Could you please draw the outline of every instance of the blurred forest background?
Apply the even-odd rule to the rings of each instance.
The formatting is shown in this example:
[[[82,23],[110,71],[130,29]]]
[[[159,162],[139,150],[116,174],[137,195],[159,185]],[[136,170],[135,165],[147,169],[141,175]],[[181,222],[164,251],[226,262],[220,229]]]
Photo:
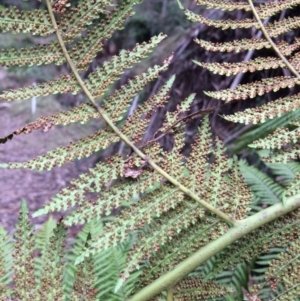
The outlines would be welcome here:
[[[136,14],[126,22],[124,29],[116,32],[105,44],[104,49],[97,57],[83,76],[84,78],[97,66],[108,60],[122,49],[132,49],[136,43],[141,43],[162,32],[168,35],[167,39],[157,48],[149,58],[124,73],[120,81],[115,84],[108,93],[111,93],[135,75],[162,61],[173,52],[174,57],[170,68],[156,81],[151,83],[133,99],[132,109],[156,92],[162,84],[175,73],[176,79],[167,108],[170,112],[186,97],[192,93],[196,93],[193,111],[219,106],[219,101],[208,98],[202,91],[218,90],[233,87],[240,84],[270,76],[286,75],[288,71],[284,70],[259,71],[250,74],[226,77],[212,74],[195,64],[192,60],[204,62],[236,62],[260,56],[272,55],[272,50],[251,51],[238,53],[214,53],[203,50],[194,42],[195,38],[219,42],[224,42],[242,38],[261,37],[261,33],[254,29],[224,31],[188,21],[180,9],[176,0],[144,0],[142,4],[135,6]],[[31,212],[39,208],[72,179],[92,166],[98,161],[112,153],[125,153],[124,145],[119,144],[105,151],[97,153],[90,157],[44,173],[22,170],[1,170],[0,177],[0,221],[6,229],[11,231],[16,220],[21,200],[26,198]],[[0,146],[0,162],[23,161],[36,157],[57,146],[64,145],[100,128],[103,124],[98,119],[84,125],[75,124],[64,127],[56,127],[46,133],[38,131],[29,135],[21,135],[16,137],[9,143]],[[64,110],[87,101],[83,94],[75,95],[67,94],[40,98],[24,101],[0,102],[0,137],[4,137],[23,125],[41,116]],[[230,153],[238,152],[242,156],[254,161],[258,158],[246,147],[248,141],[239,138],[247,131],[251,131],[251,127],[226,122],[220,115],[231,113],[272,100],[274,95],[270,94],[254,100],[241,101],[215,110],[210,116],[213,131],[226,143]],[[57,66],[52,64],[44,66],[0,68],[0,91],[41,82],[57,77],[68,70],[67,65]],[[46,39],[24,34],[16,35],[0,34],[1,48],[16,48],[33,45],[38,43],[43,44],[50,39],[55,39],[55,35]],[[212,19],[239,18],[250,17],[250,14],[238,10],[230,13],[205,9],[191,0],[185,0],[181,3],[190,10]],[[1,0],[0,4],[4,6],[14,5],[20,8],[37,8],[45,5],[39,1]],[[163,120],[166,109],[161,109],[153,117],[151,125],[144,137],[150,139]],[[187,152],[201,119],[193,121],[186,126],[187,138]],[[273,18],[278,20],[288,15],[293,16],[297,10],[283,12]],[[162,142],[165,148],[171,148],[172,140],[166,136]],[[292,92],[288,89],[282,89],[275,95],[283,97]],[[294,39],[294,33],[284,37],[289,42]],[[34,223],[39,224],[43,219],[36,219]],[[69,1],[73,6],[77,1]]]

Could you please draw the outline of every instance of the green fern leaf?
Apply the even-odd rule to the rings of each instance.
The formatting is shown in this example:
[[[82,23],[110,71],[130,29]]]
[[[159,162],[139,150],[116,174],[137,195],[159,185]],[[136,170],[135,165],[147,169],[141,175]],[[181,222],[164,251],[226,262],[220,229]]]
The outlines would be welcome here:
[[[47,36],[53,33],[54,31],[48,12],[44,10],[21,11],[15,7],[11,7],[7,8],[0,6],[0,28],[2,32],[7,32],[9,31],[13,33],[20,33],[22,32],[31,33],[34,35]]]
[[[113,6],[112,2],[108,0],[98,0],[96,1],[90,0],[88,1],[81,1],[76,7],[72,7],[65,13],[63,15],[60,21],[60,27],[63,32],[64,41],[68,42],[73,40],[81,34],[89,24],[90,26],[94,20],[98,19],[100,14],[105,14],[107,11],[107,7]]]
[[[246,182],[251,188],[256,196],[258,201],[269,205],[273,204],[277,202],[281,202],[282,199],[283,187],[278,184],[273,180],[265,174],[254,167],[245,164],[241,164],[241,171],[244,177]]]
[[[8,234],[5,230],[4,228],[0,227],[0,242],[1,240],[0,249],[0,298],[4,300],[6,300],[11,294],[11,293],[8,287],[12,282],[12,261],[13,245],[11,239]]]
[[[18,222],[16,226],[15,237],[13,268],[14,270],[14,280],[15,284],[14,289],[14,294],[15,298],[22,300],[31,300],[36,297],[35,292],[36,292],[35,279],[35,267],[33,253],[35,245],[34,229],[29,220],[28,215],[28,209],[25,201],[22,201],[21,206],[20,214]]]

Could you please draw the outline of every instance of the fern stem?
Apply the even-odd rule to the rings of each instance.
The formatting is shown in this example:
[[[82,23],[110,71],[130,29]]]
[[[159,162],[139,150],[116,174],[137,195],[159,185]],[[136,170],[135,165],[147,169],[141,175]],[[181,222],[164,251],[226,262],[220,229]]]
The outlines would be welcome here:
[[[300,79],[300,75],[294,67],[292,66],[273,41],[269,35],[257,12],[256,8],[255,8],[253,3],[252,0],[248,0],[248,2],[251,8],[255,18],[259,24],[260,28],[263,33],[265,37],[268,41],[280,59],[284,62],[286,66],[290,71],[290,72],[298,78]]]
[[[235,225],[235,220],[220,210],[205,201],[201,199],[194,193],[187,188],[166,172],[147,156],[128,139],[128,137],[121,132],[105,112],[96,102],[94,98],[77,71],[76,67],[73,63],[67,50],[62,37],[59,31],[57,23],[51,5],[50,0],[46,0],[47,7],[51,20],[53,26],[59,43],[66,60],[70,67],[78,83],[83,91],[90,101],[94,106],[101,116],[109,126],[120,138],[126,144],[140,157],[144,160],[157,172],[170,182],[176,187],[208,210],[216,215],[223,220],[231,225]]]
[[[230,229],[222,236],[208,244],[182,262],[171,271],[165,274],[145,287],[132,297],[129,301],[139,301],[141,300],[146,301],[151,299],[156,295],[174,285],[207,260],[238,240],[249,233],[270,222],[278,218],[287,214],[300,207],[300,194],[289,198],[285,204],[281,202],[276,204],[261,211],[241,221],[234,227]]]
[[[172,287],[168,289],[167,292],[167,301],[173,301],[173,295],[174,295],[173,291],[173,287]]]

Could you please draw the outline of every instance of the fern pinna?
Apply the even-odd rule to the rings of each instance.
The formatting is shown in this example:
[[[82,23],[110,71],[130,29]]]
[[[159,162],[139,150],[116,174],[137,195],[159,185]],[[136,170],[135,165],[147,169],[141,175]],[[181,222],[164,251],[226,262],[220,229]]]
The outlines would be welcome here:
[[[83,79],[80,72],[85,71],[102,46],[115,30],[121,29],[126,18],[134,13],[133,7],[140,1],[122,1],[116,6],[106,0],[79,1],[75,7],[66,1],[46,1],[47,10],[21,11],[15,8],[1,9],[1,28],[12,33],[26,32],[41,36],[56,35],[57,41],[33,48],[2,50],[0,60],[3,66],[27,66],[53,63],[70,65],[71,73],[41,84],[3,92],[0,99],[6,101],[70,92],[75,94],[83,91],[90,103],[84,103],[67,111],[39,118],[1,139],[4,144],[15,136],[42,129],[46,132],[56,125],[67,125],[74,122],[85,123],[93,117],[103,121],[106,125],[91,135],[26,162],[2,163],[1,168],[22,168],[46,170],[92,154],[121,141],[127,144],[129,156],[114,155],[99,163],[63,189],[48,204],[33,214],[35,216],[72,209],[71,213],[65,216],[57,227],[50,220],[41,233],[37,249],[41,252],[34,260],[35,240],[32,228],[25,219],[26,209],[22,204],[22,217],[16,235],[14,260],[8,259],[5,233],[1,257],[3,275],[1,288],[4,298],[47,300],[67,299],[76,300],[164,300],[201,300],[238,298],[233,286],[216,282],[222,275],[239,265],[239,271],[246,272],[241,262],[248,261],[276,247],[286,248],[287,263],[294,260],[298,241],[297,230],[300,212],[299,177],[294,175],[282,186],[254,173],[256,181],[260,177],[276,198],[271,197],[264,206],[257,200],[264,200],[261,189],[251,181],[253,192],[246,184],[241,175],[247,168],[236,156],[227,157],[222,141],[211,134],[207,111],[189,114],[195,95],[190,95],[178,106],[175,112],[168,112],[164,123],[151,139],[144,141],[143,136],[154,111],[167,103],[169,92],[175,80],[173,75],[156,93],[137,108],[129,117],[126,113],[135,95],[167,69],[172,60],[172,54],[160,64],[137,76],[110,95],[107,91],[123,72],[147,56],[166,36],[161,34],[131,50],[123,50]],[[293,75],[265,79],[258,82],[240,85],[236,89],[205,93],[210,96],[229,102],[244,99],[298,84],[300,77],[297,70],[297,41],[291,45],[285,42],[275,43],[270,39],[298,27],[299,19],[294,18],[264,26],[261,19],[270,17],[282,10],[298,5],[300,1],[281,1],[280,5],[264,4],[254,8],[253,2],[199,1],[198,4],[225,10],[239,9],[253,12],[256,18],[239,21],[209,20],[185,9],[185,13],[190,20],[225,29],[256,27],[264,32],[265,39],[235,41],[227,44],[216,44],[196,39],[197,43],[209,50],[226,51],[250,49],[273,48],[280,58],[259,58],[249,62],[231,64],[195,63],[216,73],[229,75],[268,68],[287,67]],[[296,96],[280,99],[262,109],[258,108],[224,117],[235,122],[261,122],[298,109]],[[282,137],[280,142],[256,141],[253,146],[284,146],[285,153],[275,152],[268,156],[270,161],[297,158],[297,146],[290,145],[297,140],[297,131],[291,133],[291,127],[297,127],[297,118],[288,117],[289,127],[266,139]],[[280,287],[274,294],[279,297],[289,294],[297,294],[297,278],[291,272],[286,281],[265,272],[266,278],[272,281],[271,288]],[[63,260],[63,243],[67,226],[85,224],[71,255]],[[182,150],[185,145],[184,126],[189,120],[204,116],[189,154],[184,155]],[[167,134],[173,139],[173,149],[166,151],[158,142]],[[259,300],[260,286],[248,290],[249,300]],[[94,229],[100,220],[105,224],[101,232]],[[122,209],[118,216],[111,215],[114,209]],[[14,286],[8,279],[14,270]],[[124,124],[118,128],[119,120]]]

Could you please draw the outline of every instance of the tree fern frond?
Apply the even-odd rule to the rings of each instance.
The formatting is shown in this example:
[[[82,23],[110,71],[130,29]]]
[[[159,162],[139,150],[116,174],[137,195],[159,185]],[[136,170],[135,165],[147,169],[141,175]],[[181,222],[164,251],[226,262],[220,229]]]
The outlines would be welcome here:
[[[99,18],[100,13],[105,14],[107,11],[107,7],[113,6],[112,1],[108,0],[98,0],[94,1],[90,0],[88,1],[81,1],[76,7],[72,6],[69,10],[65,12],[60,20],[60,27],[63,32],[63,37],[65,42],[71,41],[76,37],[80,36],[81,32],[84,31],[87,26],[92,24],[93,21]]]
[[[265,174],[254,167],[245,164],[241,164],[241,172],[245,179],[246,183],[250,186],[254,193],[256,197],[259,201],[269,205],[278,202],[282,202],[282,195],[284,190],[283,187],[278,184],[272,179]]]
[[[179,206],[167,213],[162,214],[159,218],[155,219],[154,222],[149,225],[149,229],[144,229],[148,232],[141,231],[138,237],[138,244],[136,244],[128,254],[126,269],[123,270],[123,274],[126,279],[132,271],[139,268],[140,265],[143,261],[151,259],[159,250],[163,246],[169,243],[175,236],[180,235],[182,230],[191,228],[203,215],[203,210],[196,205],[193,204],[186,201],[184,206]],[[77,260],[81,260],[80,256]]]
[[[21,206],[20,215],[16,227],[15,235],[14,236],[15,240],[13,258],[14,280],[15,284],[14,289],[14,294],[17,299],[24,300],[31,300],[35,298],[35,269],[34,258],[33,253],[35,245],[34,229],[30,222],[28,218],[28,209],[25,201],[22,201]]]
[[[74,289],[70,292],[70,299],[73,300],[81,300],[94,301],[98,300],[96,294],[97,296],[97,289],[94,289],[94,285],[96,281],[96,279],[94,276],[93,269],[94,267],[92,258],[87,258],[86,260],[79,265],[77,267],[76,275],[76,279],[73,285]]]
[[[204,5],[208,7],[206,8],[213,9],[218,9],[226,11],[239,10],[251,11],[251,9],[248,3],[246,2],[238,2],[219,0],[212,0],[214,1],[206,0],[198,0],[196,1],[198,5]]]
[[[44,224],[36,236],[36,242],[35,249],[39,251],[40,255],[40,256],[36,258],[35,263],[35,275],[37,282],[39,286],[41,282],[41,275],[47,261],[47,259],[43,257],[48,256],[47,251],[47,250],[50,246],[50,239],[54,234],[54,230],[56,226],[56,223],[53,218],[49,218],[49,220]]]
[[[40,300],[50,300],[52,301],[62,299],[64,298],[64,290],[63,279],[65,264],[62,260],[64,255],[63,249],[66,236],[66,230],[60,222],[54,229],[54,235],[50,237],[49,242],[49,247],[44,250],[45,254],[43,254],[44,263],[44,267],[41,274],[41,279],[40,284],[37,288],[38,295],[40,296]]]
[[[127,300],[135,284],[140,273],[139,271],[132,274],[128,280],[124,284],[120,276],[122,271],[125,267],[126,263],[126,252],[128,248],[128,242],[119,248],[113,247],[105,251],[99,253],[95,255],[94,263],[95,269],[95,275],[97,278],[95,285],[98,291],[97,294],[97,300],[102,300],[123,301]]]
[[[174,288],[174,300],[192,301],[197,300],[216,300],[216,298],[226,295],[233,292],[233,288],[227,285],[228,286],[221,285],[215,282],[211,281],[205,282],[200,278],[186,278],[177,284]]]
[[[79,204],[79,208],[68,216],[65,221],[66,225],[78,224],[88,222],[94,219],[100,219],[103,215],[107,216],[111,214],[114,209],[119,209],[124,202],[128,202],[131,198],[136,196],[138,193],[142,193],[146,191],[149,187],[154,186],[161,178],[157,175],[148,175],[145,171],[144,180],[143,178],[139,181],[137,181],[129,186],[126,182],[121,184],[117,184],[108,191],[103,191],[100,196],[96,197],[92,202],[83,202]]]
[[[300,25],[300,17],[289,17],[291,18],[286,18],[280,21],[276,21],[273,23],[267,24],[265,27],[270,37],[275,38],[282,34],[286,33],[290,31],[299,27]]]
[[[294,7],[299,5],[300,3],[300,1],[298,0],[281,0],[277,2],[262,3],[257,7],[257,11],[259,15],[260,18],[264,19],[272,16],[284,10],[294,8]]]
[[[229,42],[219,43],[214,43],[209,41],[198,39],[193,40],[200,46],[208,51],[212,51],[217,52],[217,51],[224,52],[230,52],[234,51],[238,53],[238,52],[252,50],[259,50],[265,48],[269,49],[272,47],[267,40],[260,38],[254,38],[250,39],[246,39],[234,40]],[[286,56],[291,55],[293,51],[297,50],[300,46],[299,43],[290,44],[284,41],[279,41],[277,44],[278,49]]]
[[[233,287],[234,289],[234,293],[230,295],[234,297],[233,301],[234,300],[238,300],[242,298],[244,294],[243,293],[243,288],[247,288],[248,286],[248,282],[250,277],[249,274],[249,264],[248,264],[244,262],[239,264],[233,269],[231,270],[226,270],[216,276],[216,282],[221,284],[223,286],[228,285],[226,286]],[[212,266],[213,270],[214,266]]]
[[[74,242],[72,244],[70,250],[66,254],[64,260],[67,260],[64,272],[63,280],[65,291],[65,295],[70,297],[66,300],[82,300],[84,297],[84,300],[90,300],[86,298],[91,298],[91,300],[95,300],[97,291],[94,287],[97,278],[95,276],[94,271],[93,258],[91,258],[82,264],[78,266],[74,265],[75,260],[79,255],[82,250],[90,239],[93,239],[101,234],[103,230],[103,226],[101,221],[92,221],[84,226],[83,228],[77,235]]]
[[[186,229],[182,229],[180,235],[176,235],[164,245],[159,248],[154,256],[144,263],[143,268],[143,273],[140,280],[141,285],[146,285],[176,265],[189,256],[190,252],[194,252],[203,246],[205,246],[211,239],[215,239],[227,230],[227,226],[217,221],[214,217],[204,215],[199,221]],[[184,233],[189,233],[187,238]]]
[[[104,100],[103,108],[107,111],[115,122],[119,121],[125,117],[122,115],[128,106],[135,94],[139,91],[150,81],[158,77],[161,72],[167,69],[170,61],[165,61],[161,67],[157,65],[147,70],[148,71],[137,76],[119,89],[111,96]],[[35,130],[41,129],[46,132],[56,125],[65,125],[76,122],[86,123],[93,118],[101,118],[100,114],[95,109],[93,105],[88,103],[86,104],[81,104],[67,111],[63,111],[52,115],[39,117],[36,121],[30,123],[14,131],[12,135],[28,134]],[[131,117],[130,122],[126,119],[124,128],[124,132],[128,133],[132,129],[133,117]],[[146,101],[143,106],[145,109],[138,108],[138,112],[144,111],[147,107],[150,111],[153,107],[151,103],[155,98]],[[138,128],[134,127],[136,137],[140,137],[144,127],[148,125],[148,120],[143,127],[141,126],[142,120],[141,120],[139,132],[137,132]],[[125,92],[127,96],[125,102],[123,98]],[[156,94],[155,99],[159,99],[159,94]],[[172,81],[174,81],[174,77]]]
[[[291,243],[298,236],[297,231],[299,224],[299,211],[295,211],[290,215],[285,216],[282,220],[281,218],[271,223],[266,225],[233,244],[230,247],[226,252],[220,254],[220,257],[217,264],[215,264],[214,269],[203,279],[206,280],[212,279],[219,274],[224,270],[234,268],[234,265],[244,261],[250,261],[255,257],[263,253],[267,252],[272,248],[281,246],[283,247]]]
[[[270,168],[271,168],[272,172],[277,176],[277,180],[284,185],[286,185],[294,179],[296,175],[300,173],[300,164],[295,162],[290,162],[292,163],[285,163],[287,164],[279,163],[270,163],[266,165]]]
[[[130,233],[136,229],[142,228],[150,224],[155,218],[159,218],[163,213],[176,208],[183,200],[183,194],[177,191],[172,190],[169,186],[161,186],[149,194],[143,196],[137,201],[139,205],[144,205],[143,209],[140,209],[136,206],[132,206],[122,211],[121,215],[117,217],[115,221],[107,225],[103,234],[97,238],[97,242],[91,246],[100,247],[105,250],[109,245],[116,245],[121,242],[123,242]],[[129,217],[134,216],[134,219]]]
[[[20,49],[16,49],[12,48],[8,49],[2,49],[0,53],[0,65],[5,67],[18,66],[29,66],[54,63],[59,64],[64,63],[63,54],[57,42],[51,42],[44,45],[37,45],[33,47],[28,47]]]
[[[264,19],[272,16],[282,11],[287,9],[292,8],[300,4],[300,0],[281,0],[277,2],[272,2],[264,3],[260,4],[256,9],[260,18]],[[221,0],[216,0],[212,1],[208,0],[197,0],[198,5],[205,5],[209,8],[219,9],[226,11],[238,10],[251,11],[251,8],[249,4],[244,2],[236,2],[230,1],[226,2]]]
[[[281,149],[289,143],[296,143],[298,140],[300,135],[299,131],[299,127],[294,130],[290,130],[286,128],[279,128],[271,134],[264,138],[259,139],[253,142],[251,146],[258,147],[256,148],[277,149]]]
[[[48,152],[44,155],[39,156],[33,159],[26,162],[18,163],[14,163],[12,162],[8,164],[8,168],[25,168],[39,170],[50,170],[57,166],[61,166],[68,162],[74,161],[76,158],[79,159],[90,156],[93,153],[102,149],[106,148],[114,142],[118,142],[119,138],[114,135],[106,130],[101,130],[90,135],[79,140],[80,141],[70,143],[67,147],[59,147],[55,149]]]
[[[101,68],[97,68],[94,72],[89,75],[87,85],[90,90],[93,91],[93,95],[97,98],[99,98],[103,95],[102,93],[107,90],[107,87],[112,83],[117,80],[124,71],[126,69],[130,68],[134,64],[138,62],[143,58],[149,55],[149,54],[166,36],[162,34],[152,37],[148,43],[137,44],[135,48],[130,51],[126,50],[122,50],[118,55],[113,57],[109,62],[105,62]]]
[[[286,250],[284,250],[274,259],[268,261],[267,264],[269,265],[266,271],[264,279],[257,284],[251,287],[249,295],[256,295],[262,299],[268,296],[280,300],[298,300],[300,290],[299,277],[299,239],[295,239]]]
[[[291,88],[299,84],[299,79],[294,77],[286,76],[280,76],[282,77],[265,78],[260,81],[253,82],[248,84],[242,84],[238,86],[234,89],[228,89],[216,91],[205,92],[208,96],[228,102],[234,100],[238,100],[242,99],[244,100],[248,98],[253,98],[258,95],[262,95],[269,92],[273,91],[275,92],[283,88]]]
[[[289,183],[285,191],[284,190],[283,198],[284,203],[288,197],[295,195],[300,192],[300,174],[297,174],[293,180]]]
[[[300,130],[299,128],[293,129],[295,130],[290,130],[286,128],[279,128],[276,130],[271,134],[270,134],[266,137],[257,140],[252,143],[251,146],[258,148],[269,149],[281,149],[289,143],[296,143],[298,140],[300,136]]]
[[[99,162],[93,169],[92,167],[88,173],[82,174],[80,178],[75,180],[71,181],[71,185],[67,187],[62,189],[51,201],[33,214],[34,217],[56,211],[65,210],[79,202],[83,201],[85,191],[101,191],[104,185],[108,183],[109,181],[117,179],[120,172],[120,168],[122,160],[120,157],[115,157],[113,158],[109,158],[110,165],[106,164],[106,162]]]
[[[123,24],[126,19],[127,18],[135,13],[133,9],[134,5],[135,5],[141,2],[141,0],[127,0],[119,3],[113,13],[107,15],[104,19],[100,27],[94,26],[80,42],[71,50],[70,55],[75,61],[78,70],[85,70],[88,65],[96,55],[99,50],[99,44],[105,40],[111,37],[114,32],[123,28]]]
[[[166,36],[161,34],[161,35],[152,38],[149,43],[145,43],[138,45],[131,51],[122,50],[119,55],[113,57],[110,62],[105,62],[103,66],[90,74],[86,83],[89,88],[97,98],[101,97],[103,92],[107,90],[108,86],[112,83],[117,80],[124,70],[131,67],[149,54],[158,43],[160,43]],[[26,99],[36,96],[45,96],[51,94],[73,92],[71,93],[76,94],[81,90],[74,76],[64,75],[59,78],[45,83],[4,92],[0,96],[0,100],[4,100],[11,101],[17,99]]]
[[[130,136],[132,140],[136,142],[140,140],[144,133],[144,129],[148,126],[149,119],[141,120],[142,113],[151,117],[153,110],[158,107],[163,107],[170,95],[168,94],[175,79],[175,76],[172,76],[162,87],[158,92],[136,109],[133,113],[125,122],[123,128],[123,134]]]
[[[198,15],[188,10],[185,10],[184,12],[186,16],[190,21],[204,24],[208,26],[212,26],[216,28],[220,28],[223,30],[230,29],[247,28],[251,28],[253,27],[259,29],[259,24],[253,19],[232,20],[226,20],[226,23],[222,20],[217,20],[209,19],[201,15]]]
[[[264,58],[260,57],[253,60],[250,60],[246,62],[230,63],[224,62],[226,63],[203,63],[195,61],[193,62],[200,66],[207,69],[215,74],[225,75],[227,76],[236,75],[239,73],[254,72],[259,70],[275,69],[279,67],[283,68],[285,65],[280,58],[272,57]]]
[[[227,120],[234,122],[238,122],[248,124],[252,123],[255,124],[260,122],[262,123],[269,119],[273,119],[273,118],[281,116],[288,112],[294,111],[300,107],[300,94],[298,93],[292,96],[278,99],[273,102],[270,102],[259,107],[247,109],[241,112],[237,112],[233,114],[224,116],[223,117]]]
[[[209,166],[207,159],[212,147],[212,140],[208,117],[204,117],[199,132],[196,137],[194,142],[194,146],[190,154],[187,159],[186,169],[188,169],[190,176],[184,183],[193,191],[200,191],[204,188],[202,186],[205,179],[205,174],[203,171],[207,170]]]
[[[13,251],[13,244],[8,234],[5,230],[4,228],[0,227],[0,281],[0,298],[4,300],[7,298],[10,293],[8,287],[8,285],[10,285],[12,281],[12,263],[13,259],[12,255]]]
[[[31,33],[34,35],[47,36],[53,33],[54,31],[48,12],[45,10],[39,9],[26,11],[22,11],[13,6],[6,8],[0,5],[0,30],[3,32],[11,32],[15,34],[23,32],[26,33]]]
[[[297,144],[292,146],[287,147],[283,150],[276,150],[268,154],[262,156],[265,162],[270,163],[277,163],[275,162],[287,163],[293,160],[295,160],[299,158],[300,156],[300,152],[299,145]]]
[[[67,93],[71,92],[77,94],[80,90],[80,89],[74,76],[68,75],[64,75],[59,78],[51,81],[46,82],[36,85],[25,87],[17,89],[13,89],[9,91],[4,91],[0,96],[0,100],[12,101],[15,100],[26,99],[34,97],[50,95],[50,94]]]
[[[77,272],[77,266],[73,265],[76,258],[80,253],[81,251],[85,246],[89,236],[90,235],[91,227],[97,225],[97,224],[92,222],[87,224],[83,227],[83,228],[77,235],[74,242],[73,243],[71,249],[66,252],[64,259],[66,260],[66,264],[64,272],[63,279],[65,285],[64,289],[66,296],[70,296],[72,293]],[[102,230],[102,224],[100,221],[101,228]],[[71,296],[73,297],[71,298],[75,298],[75,296]],[[77,293],[75,292],[74,291],[74,295]]]

